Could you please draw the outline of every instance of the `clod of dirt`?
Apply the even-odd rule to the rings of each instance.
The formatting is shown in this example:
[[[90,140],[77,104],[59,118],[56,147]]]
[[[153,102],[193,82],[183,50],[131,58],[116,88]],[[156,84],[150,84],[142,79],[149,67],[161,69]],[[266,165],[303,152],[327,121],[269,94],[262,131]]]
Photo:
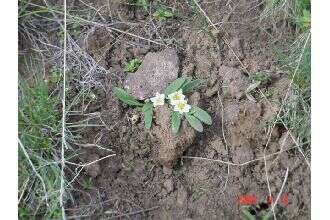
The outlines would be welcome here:
[[[177,204],[179,207],[183,207],[187,205],[187,201],[188,195],[186,188],[182,185],[178,188],[177,193]]]
[[[223,143],[221,138],[217,138],[213,140],[210,143],[210,147],[215,151],[222,156],[226,156],[227,155],[227,151],[224,144]]]
[[[195,130],[189,126],[185,120],[183,120],[181,126],[180,131],[176,134],[171,131],[171,110],[165,106],[155,107],[155,121],[156,125],[153,126],[151,132],[154,136],[154,141],[158,143],[154,145],[154,151],[156,155],[156,160],[165,167],[172,168],[175,164],[178,158],[182,156],[183,152],[192,144],[196,135]]]
[[[91,165],[87,166],[86,171],[87,174],[92,177],[95,178],[101,173],[101,169],[99,163],[97,162],[93,163]],[[90,162],[95,161],[99,159],[99,155],[95,154],[90,154],[88,157],[88,161]]]
[[[112,18],[112,16],[118,17],[121,21],[128,21],[132,19],[134,19],[134,10],[131,9],[128,4],[130,2],[127,0],[122,0],[124,1],[117,0],[113,0],[111,1],[105,0],[106,4],[106,5],[102,7],[110,8],[108,14],[110,14]],[[126,23],[124,22],[117,22],[120,23]],[[100,2],[105,1],[103,0]],[[96,0],[98,1],[100,0]]]
[[[132,47],[134,48],[129,48],[128,50],[134,57],[138,57],[143,56],[148,53],[149,49],[148,47],[142,48],[136,47]]]
[[[189,97],[189,103],[192,105],[198,105],[200,101],[201,96],[199,92],[196,92],[192,93]]]
[[[86,38],[84,40],[84,47],[88,53],[88,54],[92,56],[98,64],[104,67],[106,66],[105,61],[105,56],[109,46],[113,40],[113,36],[112,35],[106,28],[102,27],[95,27],[97,28],[92,28],[87,34]]]
[[[214,86],[208,88],[205,93],[206,98],[207,97],[210,97],[216,94],[219,90],[220,86],[219,82],[217,82],[217,83],[213,85]]]
[[[262,144],[263,139],[259,136],[262,134],[262,127],[260,126],[260,122],[262,119],[262,109],[261,104],[248,101],[241,103],[233,102],[225,103],[225,129],[228,133],[227,138],[231,147],[233,154],[232,156],[233,162],[237,163],[244,162],[249,160],[254,159],[253,150]]]
[[[173,171],[173,169],[167,167],[163,167],[163,173],[168,176],[172,175]]]
[[[221,66],[219,69],[219,74],[222,75],[223,79],[223,84],[224,90],[228,91],[232,98],[240,99],[245,93],[245,91],[249,84],[249,82],[248,78],[244,75],[240,69],[225,66]]]
[[[290,86],[291,84],[291,80],[287,77],[283,77],[274,83],[270,88],[276,90],[280,99],[284,99],[287,93],[287,96],[288,102],[295,97],[293,91],[292,87]]]
[[[142,63],[137,71],[128,75],[125,81],[124,86],[130,93],[136,97],[141,100],[152,97],[158,92],[163,92],[167,85],[176,79],[178,76],[179,65],[177,53],[174,49],[166,49],[162,51],[154,53],[150,52],[146,55]]]
[[[191,63],[187,64],[189,65],[183,67],[182,74],[182,76],[192,76],[195,69],[195,64]]]
[[[244,57],[243,40],[238,38],[234,38],[230,43],[230,44],[232,48],[235,52],[237,56],[240,60],[244,58]],[[233,59],[237,60],[236,56],[234,54],[230,49],[229,52],[229,56]]]
[[[164,185],[165,190],[166,188],[167,193],[171,193],[174,189],[174,184],[172,179],[166,179],[163,185]]]

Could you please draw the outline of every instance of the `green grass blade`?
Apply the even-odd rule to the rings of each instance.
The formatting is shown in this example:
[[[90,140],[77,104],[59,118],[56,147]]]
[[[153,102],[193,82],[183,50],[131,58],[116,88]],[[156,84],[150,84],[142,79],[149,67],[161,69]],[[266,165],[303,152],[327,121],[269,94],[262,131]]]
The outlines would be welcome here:
[[[183,84],[185,83],[186,79],[183,78],[179,78],[177,79],[170,84],[165,90],[164,92],[165,96],[167,96],[172,93],[180,89]]]
[[[131,95],[123,89],[122,89],[118,87],[114,87],[114,92],[118,99],[119,99],[123,102],[129,105],[136,106],[140,106],[140,108],[144,104],[138,101]]]
[[[189,114],[185,114],[185,116],[190,125],[196,130],[200,132],[203,132],[203,128],[202,124],[199,119],[198,119],[194,116]]]
[[[172,130],[174,133],[178,133],[179,129],[180,129],[181,121],[181,116],[178,112],[174,111],[172,111],[171,120]]]

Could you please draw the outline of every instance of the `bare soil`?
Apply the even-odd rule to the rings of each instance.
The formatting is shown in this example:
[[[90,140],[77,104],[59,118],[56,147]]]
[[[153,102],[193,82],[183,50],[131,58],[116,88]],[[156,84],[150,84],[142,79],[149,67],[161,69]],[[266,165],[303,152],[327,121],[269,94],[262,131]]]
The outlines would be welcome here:
[[[129,5],[113,3],[112,15],[125,22],[137,22],[144,24],[131,27],[124,23],[119,27],[147,39],[160,37],[165,41],[171,40],[172,44],[168,46],[176,49],[179,57],[179,75],[196,77],[206,81],[199,91],[200,99],[200,106],[209,112],[214,122],[212,126],[205,126],[205,132],[197,134],[191,146],[184,152],[184,156],[178,160],[173,169],[165,168],[156,161],[153,152],[157,147],[150,134],[144,127],[142,115],[135,109],[130,108],[116,99],[112,91],[113,86],[123,86],[127,73],[123,72],[124,63],[134,57],[143,58],[149,52],[158,52],[166,47],[144,40],[99,27],[94,36],[92,31],[88,39],[94,48],[87,50],[91,55],[100,60],[111,74],[104,76],[102,83],[106,89],[88,109],[86,113],[98,110],[108,128],[84,128],[82,136],[85,143],[94,143],[111,148],[115,152],[116,156],[105,159],[86,169],[75,186],[77,190],[74,194],[76,203],[71,205],[71,213],[78,216],[89,215],[86,219],[107,219],[112,217],[122,219],[242,219],[242,207],[239,203],[239,196],[248,195],[256,196],[259,203],[266,202],[266,197],[269,193],[267,184],[266,169],[268,174],[269,184],[274,201],[280,191],[287,168],[289,173],[281,195],[288,194],[288,205],[279,201],[275,209],[277,219],[309,219],[310,207],[310,170],[291,137],[283,126],[276,125],[270,136],[267,124],[276,116],[280,101],[284,98],[290,82],[287,75],[277,68],[273,48],[282,48],[292,35],[289,25],[280,23],[275,26],[267,20],[254,19],[261,14],[263,9],[259,1],[232,1],[227,6],[225,1],[215,1],[201,5],[207,14],[214,23],[224,21],[217,26],[221,32],[212,34],[210,25],[194,4],[181,1],[174,3],[168,1],[163,4],[175,5],[178,12],[183,18],[175,17],[161,23],[155,23],[157,30],[150,27],[148,13]],[[278,91],[277,95],[266,100],[255,93],[256,103],[245,97],[245,91],[252,82],[247,73],[254,73],[262,70],[270,76],[270,81],[258,88],[265,92],[273,88]],[[109,152],[94,148],[86,148],[79,160],[84,163],[106,156]],[[94,186],[90,189],[84,189],[80,182],[91,177]],[[224,38],[228,40],[242,64],[225,43]],[[281,150],[284,152],[267,157],[266,164],[262,156],[275,153]],[[220,161],[228,161],[239,165],[228,165]],[[138,115],[138,118],[132,121],[132,115]],[[259,209],[255,204],[256,216]],[[102,56],[94,51],[102,51]]]

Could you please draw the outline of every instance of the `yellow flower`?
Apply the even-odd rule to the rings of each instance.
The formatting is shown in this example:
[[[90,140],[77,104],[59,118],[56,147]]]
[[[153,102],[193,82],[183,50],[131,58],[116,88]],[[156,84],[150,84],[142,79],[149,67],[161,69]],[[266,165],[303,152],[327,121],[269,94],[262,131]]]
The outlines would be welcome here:
[[[182,90],[180,89],[181,90],[172,93],[168,95],[168,97],[170,100],[171,105],[178,105],[176,104],[184,100],[185,96],[182,94]]]
[[[191,106],[189,104],[188,105],[186,100],[181,100],[181,101],[177,103],[174,107],[174,111],[178,111],[180,114],[187,113],[190,111]]]
[[[164,104],[165,96],[164,94],[160,94],[157,92],[155,97],[151,98],[150,99],[153,104],[154,107],[159,106],[165,105]]]

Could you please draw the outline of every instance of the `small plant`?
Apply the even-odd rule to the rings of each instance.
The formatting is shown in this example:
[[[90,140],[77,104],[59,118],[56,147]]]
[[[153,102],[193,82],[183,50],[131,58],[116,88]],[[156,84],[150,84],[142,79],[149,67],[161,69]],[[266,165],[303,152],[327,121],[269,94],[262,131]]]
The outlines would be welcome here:
[[[149,0],[136,0],[136,5],[141,7],[146,11],[148,11]]]
[[[278,96],[278,89],[277,91],[274,87],[273,89],[266,90],[264,93],[264,95],[267,97],[265,98],[270,98],[270,99]]]
[[[309,10],[303,9],[302,15],[301,16],[297,18],[297,22],[301,29],[309,29],[311,26],[311,14]]]
[[[61,116],[59,111],[57,110],[61,103],[60,94],[51,93],[48,84],[36,73],[35,80],[29,83],[23,80],[19,80],[18,115],[18,134],[21,144],[18,149],[18,184],[19,192],[22,196],[18,208],[18,218],[26,220],[41,219],[60,219],[61,214],[58,199],[58,193],[56,193],[60,187],[61,166],[53,160],[56,153],[58,138],[61,126]],[[40,178],[35,178],[36,174],[31,168],[29,158],[40,175]],[[53,196],[49,196],[48,201],[43,198],[46,192],[49,194],[54,192]],[[31,189],[24,192],[25,184]],[[32,207],[39,206],[37,211]],[[26,149],[27,154],[24,153],[23,149]]]
[[[170,11],[162,8],[158,8],[154,14],[152,15],[159,21],[164,21],[168,19],[169,18],[173,17],[175,15]]]
[[[82,185],[85,190],[87,190],[92,189],[94,185],[93,184],[92,178],[89,177],[88,179],[84,179],[82,182]]]
[[[172,111],[171,114],[171,128],[174,133],[176,133],[179,131],[181,123],[183,116],[194,129],[200,132],[204,131],[202,123],[210,125],[212,124],[212,120],[209,114],[205,111],[197,106],[193,106],[189,105],[183,93],[188,92],[198,87],[201,83],[201,81],[197,79],[194,80],[190,78],[178,78],[169,85],[165,90],[163,94],[157,92],[155,96],[149,99],[144,100],[144,103],[137,100],[137,99],[121,88],[115,87],[114,90],[115,95],[123,102],[129,105],[142,108],[142,112],[144,113],[144,122],[146,128],[150,129],[152,125],[153,115],[153,108],[159,106],[168,105]]]
[[[258,217],[261,217],[259,218],[257,218],[256,213],[252,214],[249,209],[250,208],[249,206],[245,206],[244,208],[243,206],[242,212],[245,220],[255,220],[259,219],[264,220],[269,220],[272,215],[272,212],[271,211],[263,210],[258,214]],[[253,211],[255,212],[254,209]]]
[[[49,84],[54,85],[60,82],[62,77],[62,70],[57,68],[54,68],[50,70],[50,73],[48,81]]]
[[[265,84],[269,81],[269,76],[261,72],[256,72],[258,73],[251,74],[249,78],[253,81],[252,84],[249,85],[245,92],[246,97],[251,101],[256,102],[256,99],[254,98],[256,91],[256,90],[260,85]]]
[[[125,64],[124,69],[125,72],[135,72],[138,68],[142,62],[140,59],[136,58],[133,59],[129,61],[129,62]]]
[[[294,20],[295,22],[301,30],[309,30],[311,27],[311,4],[310,0],[297,0],[295,1],[294,2],[294,10],[293,8]]]
[[[258,73],[251,74],[250,79],[256,82],[264,83],[268,81],[269,80],[269,76],[268,76],[265,74],[261,72],[256,72]]]

